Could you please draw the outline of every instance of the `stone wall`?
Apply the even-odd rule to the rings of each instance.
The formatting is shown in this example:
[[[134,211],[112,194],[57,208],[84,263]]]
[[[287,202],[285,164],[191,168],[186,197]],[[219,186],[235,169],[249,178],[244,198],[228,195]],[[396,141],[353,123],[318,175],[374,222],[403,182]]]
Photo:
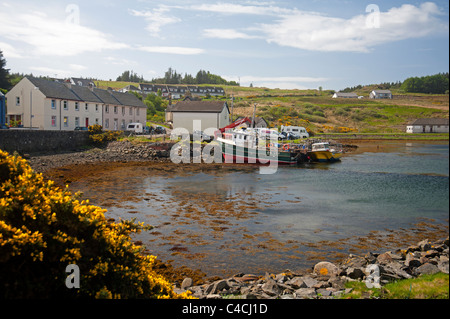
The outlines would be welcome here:
[[[10,129],[8,130],[0,130],[0,149],[11,153],[15,151],[19,152],[20,154],[29,153],[53,152],[64,151],[70,151],[78,149],[88,144],[89,140],[88,131],[58,131],[16,130]]]

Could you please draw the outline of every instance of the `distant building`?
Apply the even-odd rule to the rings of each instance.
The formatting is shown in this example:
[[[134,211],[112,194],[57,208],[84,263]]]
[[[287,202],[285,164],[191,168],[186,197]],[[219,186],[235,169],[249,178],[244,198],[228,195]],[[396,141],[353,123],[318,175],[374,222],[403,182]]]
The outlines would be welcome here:
[[[256,128],[268,128],[269,126],[266,120],[262,117],[255,117],[255,121],[254,126]],[[250,124],[246,123],[245,123],[241,126],[245,126],[247,127],[251,126]],[[239,117],[235,120],[237,121],[242,119],[245,117]]]
[[[419,119],[406,126],[406,132],[409,133],[449,133],[449,119],[431,118],[426,119]]]
[[[67,82],[72,83],[70,84],[80,86],[87,87],[96,87],[95,83],[92,81],[88,79],[76,78],[69,78]],[[56,81],[54,82],[58,82],[60,81]]]
[[[370,93],[369,98],[374,99],[392,99],[393,97],[393,96],[390,90],[374,90]]]
[[[197,120],[201,121],[200,127],[196,128],[203,131],[208,128],[213,128],[217,129],[222,128],[230,124],[230,112],[227,103],[222,101],[192,101],[186,100],[170,106],[166,111],[166,118],[171,118],[173,122],[173,129],[184,128],[188,130],[191,135],[194,130],[194,121]]]
[[[337,92],[333,94],[332,98],[358,98],[358,95],[355,93],[349,93]]]

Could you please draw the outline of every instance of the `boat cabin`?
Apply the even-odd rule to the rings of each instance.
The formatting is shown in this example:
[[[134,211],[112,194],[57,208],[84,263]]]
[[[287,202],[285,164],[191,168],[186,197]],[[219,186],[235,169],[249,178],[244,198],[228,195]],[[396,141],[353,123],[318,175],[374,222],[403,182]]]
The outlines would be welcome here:
[[[328,142],[324,142],[322,143],[316,143],[312,144],[312,151],[330,151],[330,144]]]

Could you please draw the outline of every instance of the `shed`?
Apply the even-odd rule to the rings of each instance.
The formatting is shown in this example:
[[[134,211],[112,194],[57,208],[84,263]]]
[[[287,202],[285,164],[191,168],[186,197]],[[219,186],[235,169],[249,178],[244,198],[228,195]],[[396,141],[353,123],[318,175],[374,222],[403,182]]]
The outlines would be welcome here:
[[[230,112],[227,103],[222,101],[194,101],[186,100],[170,106],[166,112],[170,112],[173,123],[173,129],[179,128],[183,128],[188,130],[191,135],[195,129],[203,131],[209,128],[219,129],[230,124]],[[170,117],[167,113],[166,118]],[[193,121],[201,121],[195,123]]]
[[[449,133],[449,119],[437,118],[425,118],[423,119],[418,119],[413,122],[406,127],[406,132],[409,133]]]

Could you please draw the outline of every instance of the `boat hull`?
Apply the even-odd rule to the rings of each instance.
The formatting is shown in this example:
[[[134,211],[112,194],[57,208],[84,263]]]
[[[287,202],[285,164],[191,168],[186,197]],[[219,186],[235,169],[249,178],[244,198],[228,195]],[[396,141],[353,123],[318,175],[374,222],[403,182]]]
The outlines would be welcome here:
[[[255,148],[249,148],[241,146],[224,143],[220,143],[222,144],[222,152],[224,159],[226,163],[243,163],[262,164],[277,163],[283,165],[292,165],[297,164],[297,154],[289,152],[283,151],[279,151],[276,149],[265,149],[259,150]]]
[[[340,161],[340,159],[342,155],[342,153],[333,153],[329,151],[311,151],[313,152],[308,152],[308,156],[310,157],[312,161],[317,162],[333,162]]]

